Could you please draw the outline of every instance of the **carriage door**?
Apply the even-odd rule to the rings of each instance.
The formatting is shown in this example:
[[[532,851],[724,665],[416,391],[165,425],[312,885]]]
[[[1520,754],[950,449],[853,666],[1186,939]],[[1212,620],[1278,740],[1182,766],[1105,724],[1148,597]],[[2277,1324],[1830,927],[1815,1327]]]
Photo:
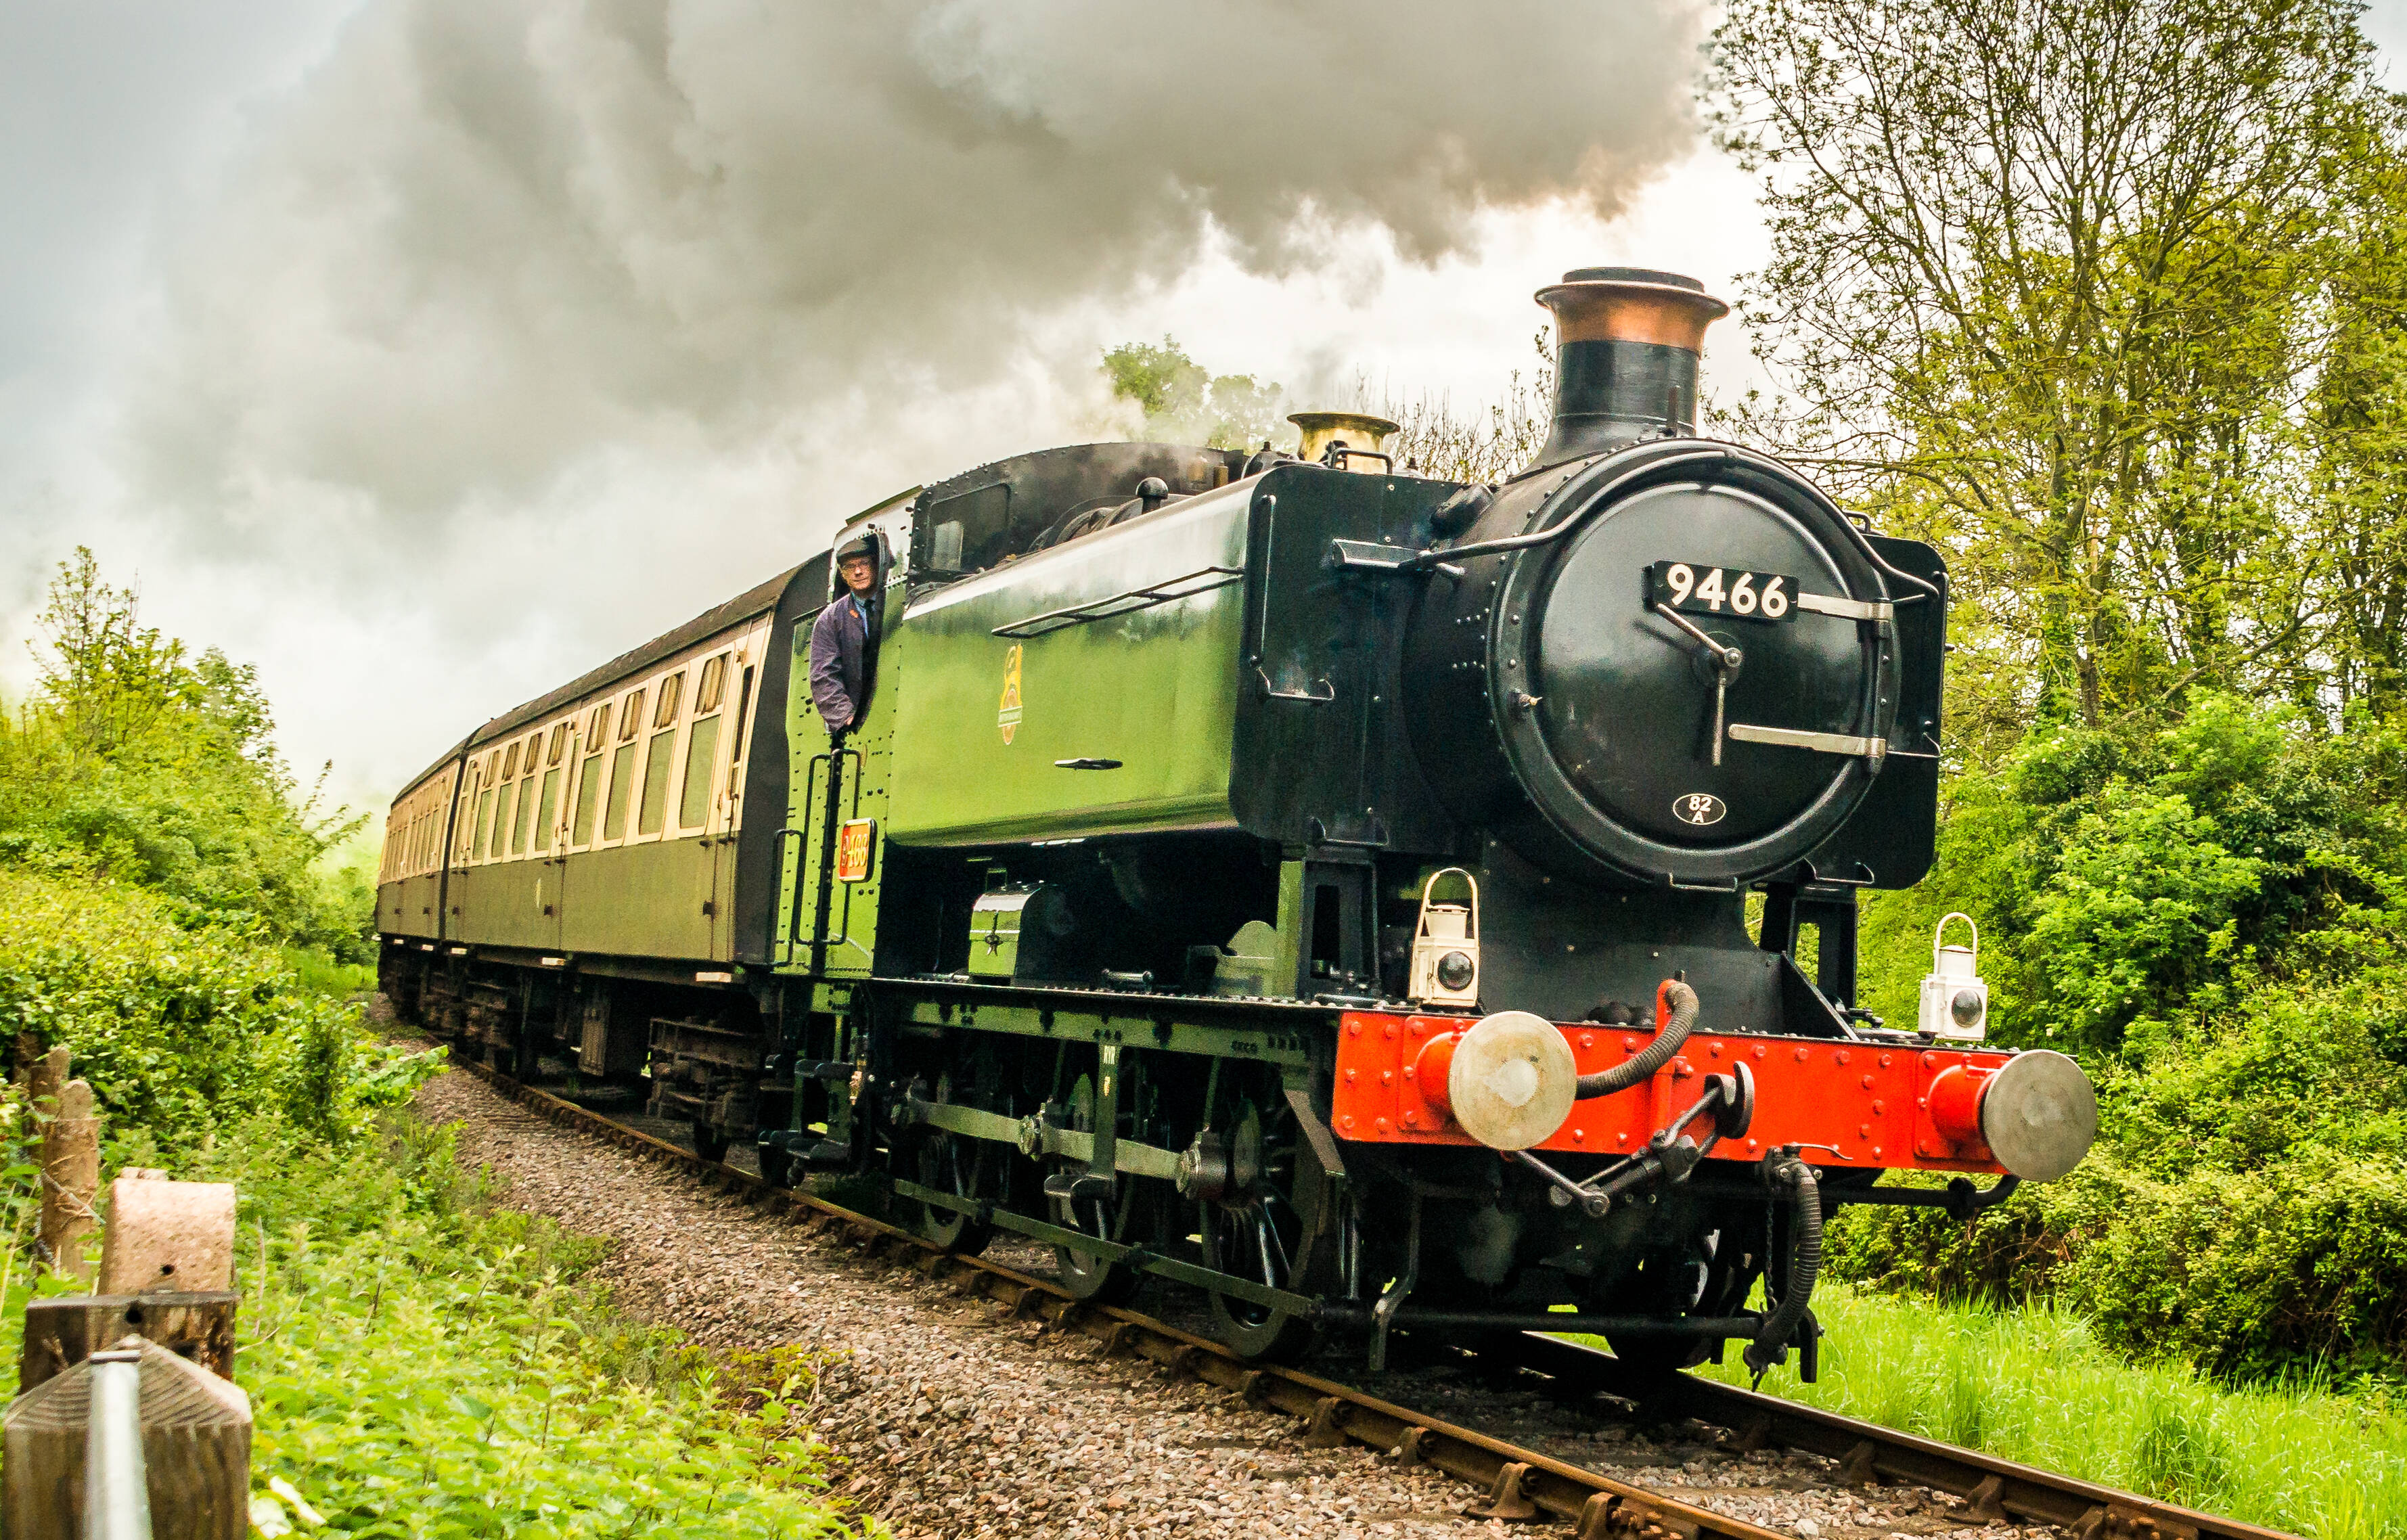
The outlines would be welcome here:
[[[556,954],[562,948],[571,894],[570,890],[569,835],[575,777],[582,759],[582,718],[556,726],[546,734],[547,753],[537,815],[545,820],[535,836],[544,852],[543,904],[539,930],[541,947]]]
[[[704,841],[711,859],[709,897],[705,905],[709,920],[707,955],[717,961],[730,957],[734,940],[730,925],[733,906],[744,765],[750,728],[758,639],[749,634],[733,653],[722,653],[705,663],[696,712],[709,711],[725,728],[712,730],[712,756],[708,770],[713,787],[704,826]]]

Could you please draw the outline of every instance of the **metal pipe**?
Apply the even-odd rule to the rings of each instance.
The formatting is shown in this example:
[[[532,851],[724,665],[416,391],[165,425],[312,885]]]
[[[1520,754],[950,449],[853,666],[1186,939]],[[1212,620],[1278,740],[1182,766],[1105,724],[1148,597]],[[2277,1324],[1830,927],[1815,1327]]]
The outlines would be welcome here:
[[[1662,1020],[1654,1041],[1633,1057],[1611,1069],[1577,1077],[1575,1098],[1584,1100],[1609,1094],[1646,1082],[1679,1051],[1691,1032],[1700,1007],[1696,991],[1680,979],[1668,979],[1659,987],[1659,1007],[1670,1006],[1669,1020]]]
[[[1614,477],[1593,492],[1582,507],[1557,524],[1542,530],[1462,546],[1427,549],[1401,564],[1397,570],[1408,571],[1489,555],[1500,555],[1555,543],[1574,533],[1627,484],[1636,478],[1691,464],[1731,460],[1734,454],[1723,447],[1688,451],[1651,460]]]
[[[1668,1318],[1540,1311],[1474,1311],[1405,1305],[1393,1313],[1389,1323],[1395,1328],[1498,1328],[1534,1332],[1742,1339],[1755,1337],[1763,1327],[1764,1317],[1754,1315],[1720,1318]],[[1355,1305],[1327,1305],[1321,1318],[1332,1326],[1359,1328],[1371,1323],[1376,1310]]]
[[[140,1351],[127,1348],[92,1354],[86,1447],[85,1495],[87,1540],[150,1540],[152,1532],[140,1420]]]
[[[1759,1383],[1768,1368],[1786,1361],[1788,1344],[1805,1319],[1821,1262],[1823,1213],[1814,1172],[1790,1146],[1768,1167],[1774,1186],[1787,1191],[1792,1204],[1788,1275],[1775,1307],[1762,1321],[1760,1330],[1742,1356]]]

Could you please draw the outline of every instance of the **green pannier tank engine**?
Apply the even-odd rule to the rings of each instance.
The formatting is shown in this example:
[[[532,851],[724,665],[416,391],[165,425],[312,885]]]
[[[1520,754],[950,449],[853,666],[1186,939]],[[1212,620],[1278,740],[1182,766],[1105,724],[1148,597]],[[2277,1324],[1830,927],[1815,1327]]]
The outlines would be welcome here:
[[[873,1181],[927,1238],[968,1253],[1003,1230],[1050,1247],[1075,1294],[1120,1302],[1147,1280],[1204,1290],[1221,1338],[1248,1358],[1290,1359],[1325,1339],[1384,1354],[1390,1332],[1595,1331],[1641,1368],[1664,1372],[1740,1348],[1759,1374],[1797,1348],[1811,1376],[1822,1221],[1840,1203],[1938,1205],[1962,1218],[2074,1165],[2096,1133],[2091,1087],[2063,1055],[1983,1048],[1988,1005],[1967,921],[1935,954],[1916,1022],[1882,1023],[1856,1004],[1858,894],[1916,883],[1932,861],[1947,575],[1930,546],[1876,535],[1779,461],[1693,435],[1702,332],[1726,308],[1683,277],[1607,267],[1543,289],[1560,345],[1553,431],[1531,466],[1495,487],[1432,480],[1389,458],[1389,423],[1352,413],[1303,414],[1299,454],[1139,443],[1047,449],[914,489],[846,522],[833,547],[874,553],[863,705],[832,737],[809,688],[813,620],[846,591],[823,554],[467,735],[395,801],[379,897],[384,988],[401,1012],[519,1077],[684,1126],[708,1159],[741,1142],[776,1184],[817,1171]],[[1896,1170],[1954,1173],[1945,1184],[1881,1185]]]

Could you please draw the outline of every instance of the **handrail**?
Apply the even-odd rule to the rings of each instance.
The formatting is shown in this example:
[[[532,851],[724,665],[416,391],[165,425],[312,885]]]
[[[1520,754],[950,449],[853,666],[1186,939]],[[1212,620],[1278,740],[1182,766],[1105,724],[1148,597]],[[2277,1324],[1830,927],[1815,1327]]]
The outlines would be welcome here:
[[[1036,615],[992,629],[991,635],[1009,639],[1027,639],[1054,631],[1131,613],[1208,592],[1243,579],[1244,568],[1212,565],[1154,584]]]

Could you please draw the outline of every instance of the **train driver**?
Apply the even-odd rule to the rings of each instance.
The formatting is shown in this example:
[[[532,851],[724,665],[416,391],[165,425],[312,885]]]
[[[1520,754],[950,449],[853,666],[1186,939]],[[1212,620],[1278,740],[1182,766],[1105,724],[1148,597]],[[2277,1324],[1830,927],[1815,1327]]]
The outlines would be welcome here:
[[[833,738],[856,725],[866,705],[866,690],[874,657],[879,608],[877,592],[877,550],[874,536],[865,533],[846,543],[835,556],[846,592],[821,611],[812,628],[809,649],[809,679],[813,702]]]

